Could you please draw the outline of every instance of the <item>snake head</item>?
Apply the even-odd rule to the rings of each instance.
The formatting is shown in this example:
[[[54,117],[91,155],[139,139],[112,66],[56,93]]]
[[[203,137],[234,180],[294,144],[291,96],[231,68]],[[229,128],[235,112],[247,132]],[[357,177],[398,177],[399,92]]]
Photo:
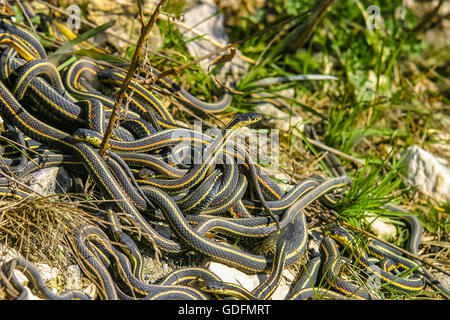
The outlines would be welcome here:
[[[197,286],[200,290],[207,292],[214,293],[220,293],[225,291],[225,289],[222,282],[221,281],[211,280],[207,280],[199,279],[195,281],[194,280],[193,285]]]
[[[337,241],[343,245],[347,245],[353,242],[353,236],[347,231],[341,227],[337,225],[335,225],[328,227],[327,230],[326,230],[330,237]]]
[[[97,132],[87,129],[83,128],[79,128],[73,133],[73,137],[78,140],[86,142],[96,147],[99,147],[102,141],[102,136]]]
[[[146,168],[139,169],[138,176],[143,179],[150,178],[151,178],[157,175],[154,171],[151,170]]]
[[[234,129],[234,130],[250,125],[259,121],[262,119],[262,115],[258,113],[242,113],[244,114],[239,114],[232,119],[225,128],[226,130],[229,129]]]

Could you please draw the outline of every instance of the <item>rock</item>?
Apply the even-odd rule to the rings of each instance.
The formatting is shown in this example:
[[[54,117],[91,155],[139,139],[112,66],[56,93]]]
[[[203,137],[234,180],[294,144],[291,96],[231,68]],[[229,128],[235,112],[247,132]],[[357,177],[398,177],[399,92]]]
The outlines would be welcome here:
[[[212,272],[218,276],[222,281],[231,283],[236,284],[241,286],[250,292],[266,279],[266,274],[258,274],[250,275],[243,272],[234,268],[217,262],[210,261],[206,263],[205,267]],[[281,300],[285,298],[289,291],[289,284],[293,281],[294,277],[289,270],[284,270],[282,278],[280,281],[280,283],[275,291],[272,295],[271,300]]]
[[[374,217],[370,216],[372,217],[366,217],[365,219],[366,223],[370,224],[370,228],[375,235],[386,240],[390,240],[395,239],[396,233],[397,232],[396,227],[392,224],[388,223],[387,220],[379,217]]]
[[[15,258],[22,258],[22,256],[14,249],[4,245],[0,243],[0,268],[1,266],[3,261],[8,261]]]
[[[237,269],[217,262],[210,261],[206,263],[205,267],[210,271],[217,275],[222,281],[231,283],[239,285],[251,292],[251,291],[257,287],[260,281],[258,278],[258,275],[250,275],[243,272]]]
[[[56,268],[52,267],[47,264],[41,263],[34,263],[37,270],[40,274],[44,283],[50,281],[54,279],[58,276],[59,270]],[[16,258],[24,258],[17,252],[11,248],[4,248],[0,243],[0,267],[2,267],[2,264]],[[19,270],[15,269],[14,274],[22,285],[24,285],[28,293],[26,300],[43,300],[32,293],[32,291],[28,288],[29,282],[28,278]]]
[[[295,186],[288,183],[292,180],[291,179],[287,174],[281,172],[276,174],[272,176],[277,180],[281,180],[281,183],[280,181],[276,181],[276,183],[281,190],[287,193],[288,192]]]
[[[45,300],[41,298],[40,298],[32,293],[30,289],[27,287],[25,287],[26,291],[28,292],[27,296],[25,300]]]
[[[97,292],[96,285],[94,283],[90,283],[83,291],[84,292],[91,297],[94,298],[96,297],[96,290]]]
[[[265,122],[269,127],[277,129],[285,132],[289,131],[291,127],[297,127],[301,131],[303,131],[303,118],[298,115],[292,115],[292,116],[276,107],[271,103],[266,102],[255,105],[255,112],[260,113],[266,116]],[[296,136],[301,137],[297,130],[293,130],[292,133]]]
[[[284,300],[289,292],[290,286],[295,277],[290,271],[285,269],[284,271],[283,269],[283,275],[277,288],[273,294],[272,295],[271,300]]]
[[[46,168],[30,174],[26,176],[23,180],[26,183],[36,192],[44,196],[53,194],[58,193],[63,193],[67,192],[70,188],[72,183],[71,178],[68,173],[64,168],[60,167],[53,167],[49,168]]]
[[[23,273],[16,269],[15,271],[14,269],[14,274],[15,276],[22,285],[25,286],[25,290],[27,291],[27,295],[26,300],[44,300],[40,298],[32,293],[32,291],[26,286],[29,284],[29,280],[28,279]]]
[[[35,263],[34,265],[40,274],[44,283],[46,283],[54,279],[58,276],[59,270],[46,264],[42,263]],[[44,300],[32,293],[28,286],[29,285],[29,281],[20,271],[16,270],[14,272],[17,277],[18,277],[20,282],[25,286],[27,291],[28,291],[28,295],[26,300]],[[53,288],[49,287],[49,288],[53,293],[57,293],[55,288]]]
[[[407,155],[404,161],[407,163],[407,178],[409,183],[413,186],[417,186],[418,190],[426,196],[431,198],[437,201],[450,202],[450,169],[447,167],[446,160],[437,158],[437,157],[417,146],[412,146],[407,149]]]
[[[67,274],[66,285],[67,289],[70,289],[81,290],[82,288],[81,271],[79,266],[77,265],[71,265],[67,267]]]
[[[309,236],[308,249],[309,249],[315,252],[320,252],[320,245],[323,239],[324,235],[323,233],[317,230],[309,230],[308,232]]]
[[[201,33],[206,35],[223,45],[227,45],[229,40],[225,30],[223,14],[217,14],[217,7],[212,0],[201,0],[199,4],[191,9],[184,12],[184,24],[188,26],[192,26]],[[247,73],[248,69],[248,65],[237,53],[230,62],[225,62],[216,78],[223,83],[226,80],[237,80]],[[186,43],[188,51],[192,56],[197,58],[218,50],[220,48],[206,40],[195,40]],[[200,64],[205,73],[209,72],[211,62],[220,55],[220,54],[211,58],[202,60]],[[184,36],[185,40],[188,40],[199,36],[191,31],[187,31],[183,28],[179,27]],[[221,53],[226,54],[227,50]]]
[[[56,268],[43,263],[35,263],[36,268],[39,272],[41,276],[44,283],[50,281],[54,279],[58,276],[59,270]]]

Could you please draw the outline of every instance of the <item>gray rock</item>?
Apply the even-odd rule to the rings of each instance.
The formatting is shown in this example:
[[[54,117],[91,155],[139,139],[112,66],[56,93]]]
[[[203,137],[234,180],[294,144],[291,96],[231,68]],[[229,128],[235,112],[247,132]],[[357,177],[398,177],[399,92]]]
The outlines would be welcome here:
[[[292,127],[296,127],[302,131],[303,131],[303,118],[299,116],[291,116],[287,113],[279,109],[271,103],[262,103],[255,106],[255,111],[264,115],[267,116],[266,124],[271,127],[287,132]],[[292,130],[293,134],[297,136],[301,136],[296,130]]]
[[[184,24],[193,27],[201,33],[206,35],[223,45],[229,44],[229,40],[225,30],[223,14],[217,14],[217,7],[212,0],[201,0],[199,4],[191,9],[184,12]],[[248,64],[236,54],[230,62],[225,62],[216,78],[223,83],[226,80],[237,80],[247,73],[248,68]],[[196,40],[190,41],[186,44],[188,51],[192,56],[197,58],[216,51],[220,49],[210,41],[204,40]],[[221,54],[228,53],[225,51],[209,59],[202,60],[200,64],[205,73],[208,73],[212,61]],[[186,40],[198,37],[198,35],[191,31],[187,31],[183,28],[180,28],[183,33]]]
[[[284,300],[289,292],[290,288],[290,284],[291,284],[295,277],[290,271],[285,269],[284,271],[283,269],[283,275],[277,288],[271,297],[271,300]]]
[[[44,196],[53,194],[58,193],[62,193],[67,192],[70,188],[72,183],[71,178],[68,173],[64,168],[60,167],[53,167],[39,170],[28,175],[22,181],[27,184],[35,191],[39,194]]]
[[[66,286],[68,289],[72,289],[81,290],[82,288],[82,284],[81,271],[79,266],[74,264],[67,267],[67,273]]]
[[[261,99],[262,102],[255,106],[255,111],[264,115],[264,125],[273,128],[286,132],[295,127],[301,131],[304,129],[303,124],[303,118],[299,115],[295,113],[291,115],[268,101],[266,102],[262,96]],[[286,89],[288,90],[283,90],[278,93],[280,96],[293,99],[295,95],[295,91],[292,89]],[[292,132],[296,137],[301,137],[301,134],[297,130],[293,129]]]

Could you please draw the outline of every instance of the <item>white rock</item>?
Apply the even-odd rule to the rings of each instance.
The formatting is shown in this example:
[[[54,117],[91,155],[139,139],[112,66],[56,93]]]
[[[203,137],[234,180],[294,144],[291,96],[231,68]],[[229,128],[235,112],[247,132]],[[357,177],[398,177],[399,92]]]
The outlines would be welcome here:
[[[29,280],[28,279],[22,272],[16,269],[13,272],[15,276],[19,282],[21,284],[25,286],[27,285]]]
[[[267,275],[262,273],[260,274],[249,275],[241,271],[223,264],[211,261],[206,263],[205,267],[212,272],[218,276],[222,281],[231,283],[239,285],[246,289],[250,292],[256,288],[259,284],[265,280]],[[271,300],[283,300],[289,292],[289,285],[295,277],[290,271],[284,269],[282,278],[277,288],[272,295]]]
[[[407,163],[407,178],[409,183],[414,186],[417,186],[418,190],[427,196],[437,201],[450,202],[450,169],[444,165],[445,161],[436,157],[430,153],[417,146],[412,146],[407,149],[407,155],[405,159]]]
[[[90,283],[83,291],[84,292],[91,297],[95,297],[96,295],[96,285],[94,283]]]
[[[25,287],[26,291],[28,292],[26,300],[45,300],[41,298],[40,298],[34,294],[32,292],[28,287]]]
[[[243,272],[239,270],[217,262],[210,261],[206,263],[205,267],[210,271],[217,275],[222,281],[231,283],[236,284],[241,286],[249,291],[251,291],[258,286],[259,282],[260,282],[257,275],[250,275]]]
[[[308,232],[309,236],[308,249],[312,250],[316,252],[320,252],[320,245],[322,241],[323,237],[323,234],[317,230],[309,230]]]
[[[0,266],[2,265],[2,261],[8,261],[14,258],[22,258],[22,257],[15,249],[8,247],[10,246],[5,246],[0,243]]]
[[[288,283],[289,283],[285,278],[284,276],[283,276],[280,281],[280,282],[278,286],[270,298],[272,300],[284,300],[287,295],[289,292],[289,287]],[[286,271],[288,270],[283,270]]]
[[[370,223],[370,229],[373,231],[375,235],[386,240],[393,239],[395,238],[397,232],[396,227],[392,224],[388,223],[387,220],[379,217],[375,217],[369,216],[371,217],[366,217],[365,220],[369,225]]]
[[[291,273],[292,272],[286,269],[284,270],[283,271],[283,275],[277,288],[271,297],[271,300],[284,300],[289,292],[290,288],[290,284],[294,281],[295,277],[295,275]]]
[[[24,286],[26,291],[27,291],[27,298],[26,296],[25,300],[42,300],[42,299],[32,293],[32,291],[26,286],[29,284],[29,280],[28,279],[23,273],[16,269],[13,272],[15,277],[16,277],[19,282],[20,283]]]
[[[35,263],[36,268],[39,272],[41,276],[44,283],[51,280],[56,278],[59,272],[60,271],[56,268],[43,263]]]
[[[285,269],[284,271],[283,269],[283,277],[288,281],[286,282],[290,282],[294,281],[294,280],[296,276],[289,270]]]

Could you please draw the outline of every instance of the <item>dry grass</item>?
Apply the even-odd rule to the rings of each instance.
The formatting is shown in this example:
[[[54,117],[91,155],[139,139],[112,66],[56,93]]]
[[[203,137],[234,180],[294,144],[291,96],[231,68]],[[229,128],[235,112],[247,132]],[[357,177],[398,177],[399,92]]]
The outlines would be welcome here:
[[[100,210],[95,203],[85,201],[80,198],[72,197],[69,202],[67,196],[59,199],[53,196],[45,197],[29,198],[18,201],[8,200],[1,200],[0,205],[0,243],[5,244],[2,250],[7,250],[8,247],[13,248],[26,259],[43,262],[60,267],[66,266],[70,257],[71,250],[67,242],[67,237],[72,237],[72,230],[84,224],[105,224],[104,220],[89,212],[97,212]]]

